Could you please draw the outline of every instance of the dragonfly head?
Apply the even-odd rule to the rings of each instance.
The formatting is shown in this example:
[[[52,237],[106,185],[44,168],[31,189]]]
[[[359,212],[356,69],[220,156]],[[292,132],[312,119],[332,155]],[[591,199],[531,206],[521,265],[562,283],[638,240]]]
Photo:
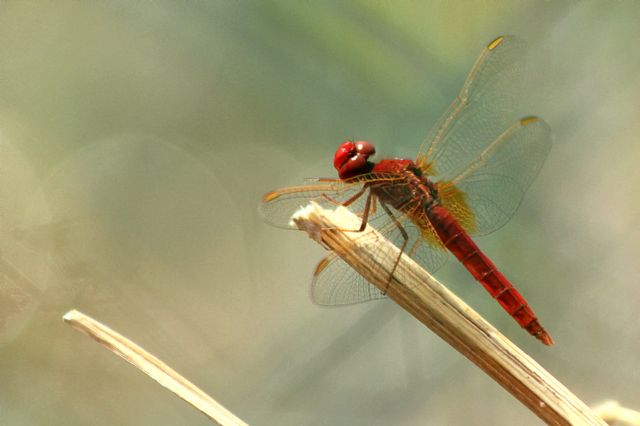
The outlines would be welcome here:
[[[364,141],[346,141],[339,146],[334,156],[334,166],[338,172],[340,179],[345,179],[370,172],[373,166],[373,164],[367,160],[370,156],[375,154],[375,147],[371,143]]]

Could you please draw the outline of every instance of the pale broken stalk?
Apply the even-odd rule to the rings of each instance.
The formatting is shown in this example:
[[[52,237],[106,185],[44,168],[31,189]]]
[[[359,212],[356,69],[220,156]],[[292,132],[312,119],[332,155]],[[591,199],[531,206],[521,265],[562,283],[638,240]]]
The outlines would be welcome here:
[[[548,424],[559,425],[607,425],[596,414],[550,374],[506,338],[478,314],[407,256],[403,255],[390,281],[389,277],[400,250],[380,235],[370,226],[363,232],[347,232],[343,230],[358,229],[362,220],[342,206],[334,210],[327,210],[314,203],[295,214],[292,219],[298,228],[307,232],[312,238],[334,251],[352,267],[377,287],[386,292],[388,297],[392,299],[479,367]]]
[[[108,327],[88,316],[76,310],[72,310],[63,315],[63,320],[70,325],[86,334],[100,344],[136,367],[145,373],[185,401],[222,426],[244,426],[248,425],[234,415],[203,391],[160,360],[131,341]]]
[[[608,400],[592,408],[599,416],[608,423],[614,425],[640,426],[640,412],[622,406],[616,401],[612,400]]]

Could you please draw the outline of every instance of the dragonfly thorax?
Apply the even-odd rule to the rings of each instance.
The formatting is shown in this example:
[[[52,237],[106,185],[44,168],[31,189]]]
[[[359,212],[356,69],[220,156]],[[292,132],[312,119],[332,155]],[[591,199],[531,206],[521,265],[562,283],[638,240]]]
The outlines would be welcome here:
[[[375,164],[371,172],[375,176],[384,176],[393,177],[393,179],[370,184],[372,191],[383,201],[397,209],[403,211],[407,209],[412,210],[417,204],[421,205],[424,209],[428,208],[439,199],[438,194],[437,185],[431,181],[413,161],[408,159],[384,159]]]
[[[359,175],[365,174],[370,172],[374,164],[368,161],[369,157],[375,154],[375,147],[371,143],[364,141],[345,141],[339,147],[334,156],[334,166],[338,172],[340,179],[347,179]]]

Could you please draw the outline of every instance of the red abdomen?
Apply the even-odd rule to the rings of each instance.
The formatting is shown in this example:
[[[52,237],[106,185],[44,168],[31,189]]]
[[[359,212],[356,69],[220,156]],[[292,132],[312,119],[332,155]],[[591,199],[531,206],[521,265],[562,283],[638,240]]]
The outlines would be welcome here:
[[[536,316],[526,301],[507,279],[495,266],[491,261],[477,246],[460,224],[446,208],[440,205],[434,205],[428,211],[428,218],[444,244],[458,259],[473,276],[524,329],[547,345],[553,344],[553,340],[540,324]]]

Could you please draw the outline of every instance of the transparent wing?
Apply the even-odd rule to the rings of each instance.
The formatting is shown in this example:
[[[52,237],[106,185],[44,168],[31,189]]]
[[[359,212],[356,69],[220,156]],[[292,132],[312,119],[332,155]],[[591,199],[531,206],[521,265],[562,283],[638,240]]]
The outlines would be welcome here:
[[[540,170],[551,148],[551,132],[549,126],[538,117],[527,117],[518,121],[506,130],[491,143],[470,163],[466,169],[449,181],[438,181],[438,187],[442,202],[459,220],[468,231],[477,235],[485,235],[502,227],[512,216],[519,206],[526,191]]]
[[[461,173],[469,163],[475,159],[479,154],[521,115],[515,110],[515,99],[519,98],[526,46],[524,42],[511,36],[501,36],[487,45],[474,64],[460,92],[450,107],[429,133],[418,154],[417,163],[429,175],[449,180]]]
[[[405,247],[403,252],[412,258],[432,273],[441,267],[447,259],[448,254],[427,219],[418,219],[419,225],[410,220],[404,213],[389,207],[394,219],[386,213],[383,208],[377,205],[376,210],[385,212],[376,216],[376,220],[372,224],[379,233],[399,248]],[[315,271],[311,289],[311,297],[316,304],[327,306],[337,306],[354,304],[385,297],[382,291],[370,283],[339,257],[333,253],[321,261]],[[403,228],[408,237],[405,244],[405,238],[398,224]],[[372,238],[369,234],[361,238]]]
[[[308,185],[289,187],[272,191],[264,195],[258,207],[259,213],[264,221],[274,226],[287,229],[297,229],[291,222],[291,216],[298,210],[313,201],[326,208],[332,208],[350,201],[349,208],[352,212],[359,214],[363,212],[367,194],[364,185],[365,181],[371,183],[387,181],[402,180],[398,176],[383,174],[370,174],[357,177],[359,180],[346,181],[323,179],[318,179]],[[369,219],[373,221],[379,212],[372,212]]]
[[[337,306],[353,304],[384,298],[385,296],[382,291],[370,283],[361,275],[353,269],[336,254],[332,252],[318,264],[314,273],[314,277],[310,288],[312,300],[319,305],[326,306]]]

